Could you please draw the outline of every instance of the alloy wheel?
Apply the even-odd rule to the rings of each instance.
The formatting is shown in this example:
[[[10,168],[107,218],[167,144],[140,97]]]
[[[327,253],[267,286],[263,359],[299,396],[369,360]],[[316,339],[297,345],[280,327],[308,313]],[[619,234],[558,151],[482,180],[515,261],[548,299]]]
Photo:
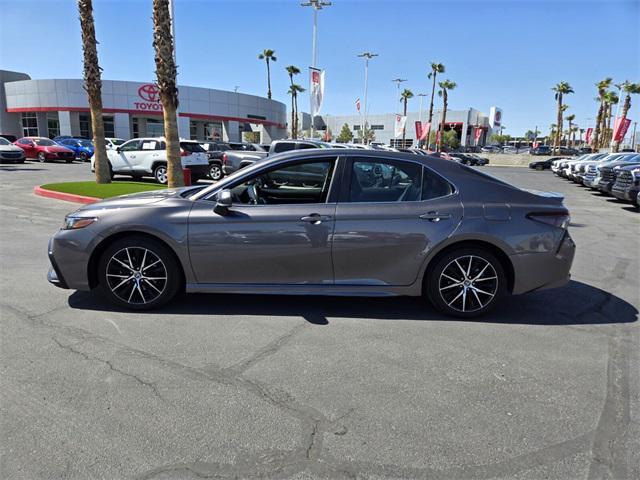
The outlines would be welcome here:
[[[141,247],[126,247],[113,254],[107,263],[106,276],[108,287],[115,296],[128,304],[137,305],[143,305],[152,302],[161,296],[167,286],[168,278],[167,268],[158,255],[151,250]]]
[[[438,284],[439,294],[448,307],[463,313],[475,312],[484,308],[492,302],[498,291],[498,276],[495,269],[490,262],[481,257],[473,255],[466,255],[454,259],[443,269],[440,275]]]
[[[42,163],[44,163],[46,160],[46,156],[44,152],[39,152],[37,156],[38,161]]]
[[[221,177],[222,179],[222,170],[220,166],[216,164],[214,164],[210,166],[210,168],[209,175],[211,179],[215,181],[220,180]]]
[[[156,168],[155,173],[155,177],[158,182],[162,184],[166,184],[168,180],[167,171],[167,167],[163,166],[161,166]]]

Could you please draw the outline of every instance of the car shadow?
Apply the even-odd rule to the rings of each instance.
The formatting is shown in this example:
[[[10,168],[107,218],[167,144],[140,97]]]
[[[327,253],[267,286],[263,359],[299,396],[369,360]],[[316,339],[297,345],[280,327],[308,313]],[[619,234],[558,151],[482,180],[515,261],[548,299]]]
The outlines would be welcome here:
[[[3,164],[5,165],[0,165],[0,170],[9,172],[30,171],[28,172],[37,171],[42,171],[46,169],[41,168],[31,168],[17,167],[13,165],[9,165]]]
[[[311,296],[287,296],[224,294],[183,294],[161,310],[142,312],[151,315],[158,313],[184,315],[245,315],[268,316],[301,316],[310,323],[317,325],[328,325],[328,318],[356,318],[360,319],[430,321],[436,320],[461,321],[437,312],[428,302],[418,297],[388,297],[380,298]],[[566,287],[506,298],[494,311],[478,320],[487,323],[541,325],[576,325],[629,323],[637,321],[638,311],[636,307],[622,299],[603,290],[572,280]],[[70,308],[97,311],[129,311],[114,306],[96,292],[77,292],[70,295],[68,301]]]

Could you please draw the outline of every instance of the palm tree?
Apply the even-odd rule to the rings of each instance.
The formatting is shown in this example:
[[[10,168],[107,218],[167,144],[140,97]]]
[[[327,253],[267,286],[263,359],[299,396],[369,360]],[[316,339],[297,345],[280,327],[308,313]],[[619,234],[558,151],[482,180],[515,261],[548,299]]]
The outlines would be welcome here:
[[[167,181],[169,188],[184,186],[184,178],[181,165],[179,135],[177,124],[178,92],[176,79],[177,75],[177,70],[174,57],[174,43],[171,25],[172,21],[169,8],[168,0],[153,0],[153,45],[155,52],[156,75],[160,100],[163,109],[164,133],[166,144],[167,168]]]
[[[595,84],[598,90],[598,95],[599,107],[596,119],[595,128],[593,134],[592,140],[593,150],[596,151],[599,149],[600,139],[600,134],[603,120],[604,116],[604,96],[607,90],[610,86],[612,82],[612,78],[608,77]]]
[[[87,92],[90,109],[94,148],[94,165],[96,182],[100,184],[106,184],[111,182],[110,166],[106,151],[101,90],[101,71],[98,60],[93,13],[92,0],[78,0],[79,18],[80,18],[84,66],[84,87]]]
[[[632,83],[626,80],[622,85],[622,89],[625,93],[625,96],[621,116],[622,122],[625,119],[631,106],[631,95],[636,94],[640,94],[640,83]],[[618,152],[619,148],[620,142],[614,142],[613,148],[614,148],[613,152]]]
[[[292,127],[292,138],[297,138],[298,134],[298,129],[297,106],[297,99],[298,93],[304,92],[306,90],[298,84],[292,84],[289,89],[287,93],[291,95],[292,99],[292,108],[295,113],[294,119]]]
[[[603,122],[603,129],[605,133],[601,137],[601,147],[605,147],[611,142],[612,136],[611,122],[613,105],[618,103],[619,99],[618,94],[614,91],[608,91],[604,94],[605,108],[605,118]]]
[[[408,89],[404,89],[400,96],[400,98],[404,105],[403,114],[406,118],[407,112],[407,105],[408,99],[412,98],[414,95],[412,91]],[[404,129],[403,127],[402,145],[404,146],[406,134],[406,124]]]
[[[555,92],[555,98],[557,102],[557,127],[556,136],[554,144],[554,150],[557,152],[559,148],[562,134],[563,116],[562,101],[563,103],[563,96],[574,92],[572,88],[569,83],[562,81],[551,89]]]
[[[297,117],[297,105],[294,105],[294,101],[298,97],[292,92],[292,88],[289,92],[291,95],[292,107],[291,120],[291,124],[292,138],[297,138],[297,128],[298,124]],[[294,83],[293,80],[293,76],[299,74],[301,69],[294,65],[290,65],[285,68],[290,78],[290,86],[293,87]]]
[[[270,49],[266,49],[258,55],[258,59],[265,60],[267,69],[268,89],[267,95],[268,99],[272,98],[271,92],[270,73],[270,61],[277,61],[277,58],[275,56],[275,51]]]
[[[575,120],[576,116],[575,114],[570,114],[572,115],[568,115],[564,118],[568,121],[568,126],[569,136],[567,144],[568,148],[572,146],[570,137],[572,130],[572,122]]]
[[[431,129],[431,124],[433,116],[434,98],[435,94],[436,78],[438,73],[445,73],[445,66],[440,63],[431,62],[431,72],[427,75],[429,79],[432,79],[432,88],[428,119],[428,127],[427,140],[427,144],[429,144],[430,133]]]
[[[446,120],[446,116],[448,104],[448,92],[456,88],[457,84],[447,79],[443,81],[438,83],[440,90],[438,91],[438,95],[443,98],[443,110],[441,123],[440,128],[440,142],[438,146],[438,151],[441,151],[442,139],[444,133],[444,129]]]

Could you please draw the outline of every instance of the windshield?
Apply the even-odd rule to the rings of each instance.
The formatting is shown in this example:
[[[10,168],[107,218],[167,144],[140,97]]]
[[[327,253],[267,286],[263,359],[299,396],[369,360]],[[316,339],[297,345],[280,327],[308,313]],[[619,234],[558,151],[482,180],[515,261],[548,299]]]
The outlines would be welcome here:
[[[11,143],[9,142],[5,139],[6,138],[0,137],[0,138],[0,145],[8,145]]]
[[[33,139],[34,143],[39,146],[53,146],[57,144],[51,140],[47,139]]]
[[[125,141],[121,139],[112,139],[110,140],[113,145],[117,146],[121,145],[125,143]]]
[[[91,141],[87,140],[80,140],[79,143],[82,146],[87,147],[91,147],[93,146]]]

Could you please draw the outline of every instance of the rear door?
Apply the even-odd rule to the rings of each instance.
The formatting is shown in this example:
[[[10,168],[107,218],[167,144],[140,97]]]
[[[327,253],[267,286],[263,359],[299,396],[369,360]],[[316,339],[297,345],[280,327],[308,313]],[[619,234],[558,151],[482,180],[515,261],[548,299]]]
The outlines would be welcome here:
[[[345,174],[336,213],[333,241],[333,258],[336,284],[351,285],[385,285],[406,286],[415,282],[426,255],[432,247],[445,239],[457,227],[462,215],[462,206],[453,186],[443,178],[419,162],[363,156],[350,158],[345,167]]]

